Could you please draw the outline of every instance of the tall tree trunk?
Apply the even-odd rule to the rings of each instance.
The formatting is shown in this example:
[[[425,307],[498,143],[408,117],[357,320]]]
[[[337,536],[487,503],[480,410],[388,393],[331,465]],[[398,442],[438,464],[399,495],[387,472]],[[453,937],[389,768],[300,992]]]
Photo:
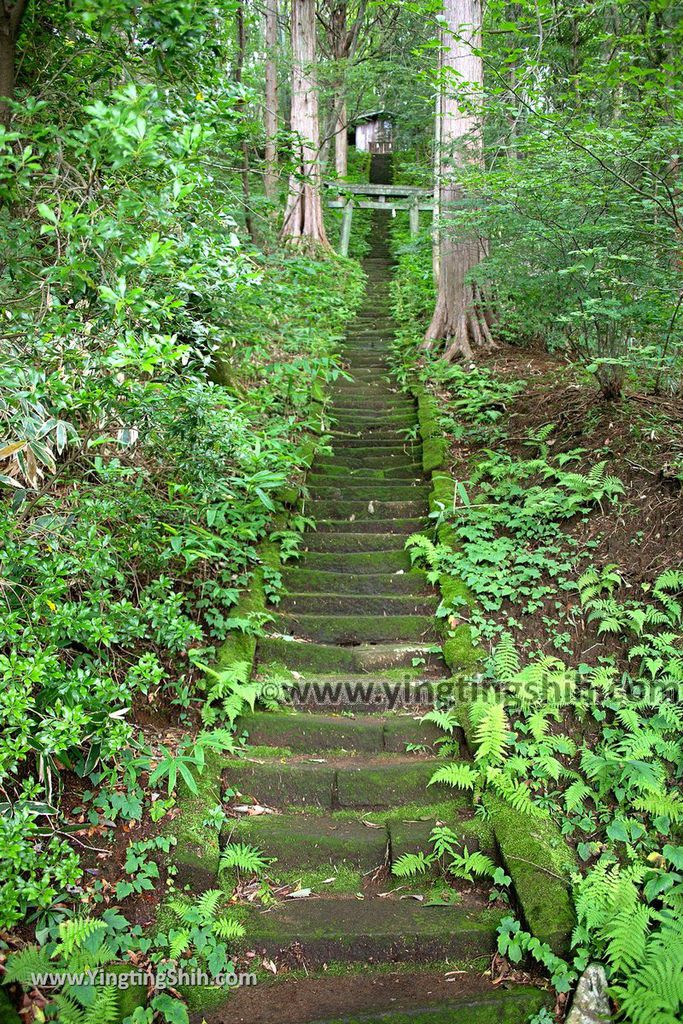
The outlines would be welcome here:
[[[249,149],[247,140],[244,136],[241,143],[242,159],[241,176],[245,224],[251,238],[254,242],[256,238],[251,208],[251,199],[249,173],[250,169]],[[235,68],[235,82],[240,86],[242,85],[243,73],[246,51],[246,31],[243,2],[239,2],[236,11],[237,43],[237,56]],[[243,112],[245,104],[241,98],[237,104],[238,111]]]
[[[483,62],[476,52],[481,46],[481,0],[445,0],[443,71],[441,86],[443,91],[438,182],[440,215],[439,236],[440,250],[438,292],[433,319],[426,333],[425,347],[431,348],[435,340],[446,340],[444,358],[451,359],[457,356],[471,357],[474,349],[495,347],[484,312],[484,306],[479,288],[467,278],[485,253],[485,246],[479,238],[457,237],[449,222],[449,210],[464,197],[462,186],[457,181],[458,169],[480,164],[483,158],[480,120],[483,79]],[[449,68],[457,74],[448,78]]]
[[[17,0],[13,3],[5,0],[0,4],[0,124],[6,127],[11,119],[11,106],[4,101],[14,99],[15,85],[15,71],[16,43],[26,5],[26,0]]]
[[[336,99],[337,116],[335,130],[335,169],[337,177],[343,178],[347,176],[348,170],[348,136],[347,113],[346,102],[341,94]]]
[[[289,194],[282,232],[282,237],[314,249],[318,246],[330,249],[324,226],[321,193],[321,173],[319,156],[320,138],[316,61],[316,31],[315,0],[292,0],[292,78],[291,127],[294,140],[294,171],[290,177]]]
[[[265,173],[264,184],[266,195],[271,199],[276,199],[278,182],[277,167],[278,98],[277,81],[277,34],[278,0],[267,0],[265,35],[266,52],[265,85]]]

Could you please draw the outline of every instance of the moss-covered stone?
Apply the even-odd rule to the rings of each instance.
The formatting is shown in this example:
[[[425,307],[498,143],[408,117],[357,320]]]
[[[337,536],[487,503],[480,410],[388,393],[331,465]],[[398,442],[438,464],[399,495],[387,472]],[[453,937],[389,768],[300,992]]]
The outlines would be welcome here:
[[[492,953],[496,945],[496,928],[501,915],[494,911],[469,912],[459,907],[427,907],[412,901],[368,899],[308,899],[287,902],[267,914],[255,914],[248,924],[248,943],[271,954],[287,949],[295,942],[310,964],[319,964],[332,958],[338,961],[353,962],[384,960],[424,962],[446,956],[455,957]]]
[[[327,673],[359,673],[412,666],[416,659],[424,666],[432,665],[439,666],[443,664],[439,654],[434,653],[430,645],[397,643],[364,645],[343,647],[326,644],[300,642],[295,640],[266,638],[259,641],[257,662],[259,666],[275,663],[285,666],[288,670]]]
[[[472,641],[472,636],[470,628],[467,624],[461,624],[455,628],[443,643],[444,660],[453,673],[468,670],[474,670],[481,662],[484,655],[481,649],[475,646]]]
[[[509,989],[500,989],[492,995],[455,1000],[418,1010],[373,1012],[359,1016],[346,1016],[325,1023],[327,1024],[522,1024],[527,1021],[544,1006],[551,1008],[552,1000],[548,992],[529,986],[520,986]]]
[[[405,537],[399,534],[385,533],[366,533],[346,531],[342,533],[332,533],[318,532],[308,535],[305,540],[307,552],[315,553],[346,554],[378,552],[404,554],[403,550],[405,541]],[[304,565],[311,564],[306,556]],[[345,558],[341,563],[342,567],[346,562]]]
[[[336,784],[336,803],[341,808],[368,807],[392,807],[424,799],[430,780],[438,765],[433,761],[413,761],[405,760],[390,760],[385,764],[365,765],[338,769]],[[432,790],[438,790],[441,786],[432,786]]]
[[[339,519],[317,520],[317,533],[369,533],[386,535],[390,534],[398,540],[403,541],[411,534],[429,532],[429,527],[425,517],[420,517],[409,519],[398,518],[380,519],[374,517],[363,520]]]
[[[271,760],[267,761],[232,760],[227,763],[224,773],[224,783],[227,788],[255,798],[263,805],[280,808],[292,805],[307,806],[311,805],[331,809],[336,772],[332,766],[326,764]]]
[[[337,820],[330,816],[285,813],[274,816],[247,817],[228,824],[224,831],[226,841],[248,842],[259,847],[268,856],[277,858],[269,873],[280,879],[283,872],[293,871],[299,873],[319,869],[327,878],[331,867],[346,865],[366,872],[384,864],[387,850],[387,833],[385,828],[369,828],[358,820]]]
[[[550,818],[533,817],[516,811],[500,798],[492,794],[486,794],[484,798],[504,865],[511,878],[524,920],[529,930],[536,938],[548,944],[559,955],[566,955],[569,949],[571,932],[575,924],[575,915],[570,892],[570,874],[577,870],[577,864],[561,833]]]
[[[164,832],[176,838],[176,844],[171,850],[167,859],[177,867],[175,882],[179,889],[189,885],[193,892],[202,892],[216,885],[220,858],[219,837],[216,829],[204,824],[211,809],[221,804],[223,791],[222,777],[223,761],[221,756],[210,750],[205,753],[205,766],[202,774],[195,777],[198,793],[192,794],[184,783],[179,784],[176,810],[169,817]]]
[[[409,555],[406,550],[344,552],[332,551],[314,552],[310,548],[300,566],[306,570],[330,572],[346,572],[350,574],[368,574],[406,572],[410,570],[411,566]]]
[[[293,613],[276,615],[270,628],[279,634],[306,637],[322,643],[339,644],[374,643],[392,640],[426,642],[439,639],[441,623],[432,616],[406,614],[366,615],[317,615]]]
[[[434,589],[427,579],[426,573],[417,570],[389,573],[328,572],[303,568],[286,569],[283,573],[283,584],[290,593],[353,595],[434,595]]]
[[[295,751],[325,751],[343,749],[378,753],[382,751],[384,738],[382,720],[368,716],[361,718],[350,718],[341,716],[314,714],[307,712],[290,710],[277,712],[256,712],[241,716],[238,722],[238,728],[247,732],[251,743],[259,743],[279,745]]]

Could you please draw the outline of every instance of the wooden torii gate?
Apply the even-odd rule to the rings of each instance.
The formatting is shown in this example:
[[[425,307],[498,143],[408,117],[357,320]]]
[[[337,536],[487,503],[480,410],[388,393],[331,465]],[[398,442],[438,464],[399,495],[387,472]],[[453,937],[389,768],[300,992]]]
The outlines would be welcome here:
[[[419,229],[419,214],[421,210],[434,211],[434,194],[432,189],[418,186],[379,184],[343,184],[333,181],[325,181],[325,187],[333,193],[326,203],[329,207],[343,210],[340,248],[341,255],[348,256],[353,213],[354,208],[407,211],[409,214],[411,234],[416,235]]]

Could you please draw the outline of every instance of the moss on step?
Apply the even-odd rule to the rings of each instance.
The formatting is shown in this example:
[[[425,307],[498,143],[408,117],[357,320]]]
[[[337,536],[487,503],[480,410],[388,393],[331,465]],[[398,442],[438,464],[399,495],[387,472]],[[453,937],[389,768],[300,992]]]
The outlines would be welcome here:
[[[342,647],[325,644],[299,642],[294,640],[264,638],[259,641],[258,652],[258,662],[261,667],[270,663],[278,663],[290,670],[326,673],[359,673],[412,666],[415,659],[426,665],[433,664],[438,666],[442,664],[440,655],[433,653],[429,645],[411,644],[379,644]]]
[[[559,955],[566,955],[569,949],[572,930],[576,922],[570,890],[570,875],[577,870],[577,864],[561,833],[550,818],[534,817],[518,812],[496,795],[488,793],[484,797],[502,860],[512,880],[527,928],[539,940],[546,943]]]
[[[251,742],[262,743],[273,742],[296,751],[328,751],[334,749],[342,749],[380,753],[383,749],[383,726],[381,720],[359,720],[291,710],[275,712],[256,712],[240,716],[238,726],[247,731]],[[253,748],[249,752],[253,757]]]
[[[251,947],[264,948],[270,954],[289,949],[294,942],[310,963],[319,964],[330,959],[349,962],[386,960],[427,962],[446,956],[461,957],[493,952],[496,944],[496,928],[501,914],[487,909],[474,911],[457,907],[426,907],[413,901],[369,898],[364,900],[346,899],[314,899],[286,902],[267,914],[254,915],[247,928]]]
[[[405,536],[400,534],[364,533],[344,532],[346,533],[318,533],[307,535],[305,540],[306,552],[344,555],[349,554],[363,554],[377,552],[384,554],[405,554],[404,549]],[[306,556],[303,565],[311,564]],[[406,554],[406,561],[402,563],[409,565]],[[345,565],[345,560],[340,564]]]
[[[426,574],[420,570],[374,573],[329,572],[301,567],[283,570],[283,584],[290,593],[327,594],[363,596],[386,595],[398,596],[402,594],[431,596],[434,592],[433,587],[428,582]]]
[[[337,572],[372,574],[392,572],[408,572],[411,568],[410,558],[406,550],[347,552],[323,551],[317,552],[309,551],[301,563],[301,568],[311,571]]]
[[[520,986],[510,990],[500,989],[489,997],[479,996],[415,1010],[403,1011],[389,1010],[328,1020],[318,1024],[523,1024],[544,1006],[551,1008],[552,1002],[549,994],[538,988]]]
[[[368,642],[408,641],[423,642],[439,640],[441,623],[431,616],[406,614],[367,615],[338,615],[284,614],[276,615],[269,628],[281,635],[303,636],[322,643],[339,644],[348,644]]]
[[[306,873],[306,877],[318,869],[325,879],[335,873],[329,868],[345,866],[356,871],[370,871],[384,863],[387,850],[387,831],[383,828],[370,828],[363,824],[358,817],[340,820],[330,814],[291,813],[246,817],[227,823],[223,831],[225,841],[249,842],[261,848],[267,856],[278,858],[268,873],[279,879],[285,872]]]
[[[428,784],[438,764],[432,760],[411,762],[407,760],[402,763],[389,763],[385,765],[364,766],[338,770],[336,782],[337,787],[336,801],[339,808],[378,807],[395,807],[402,804],[419,801],[424,796]]]
[[[192,794],[184,783],[179,784],[176,810],[169,816],[165,829],[166,834],[175,836],[177,841],[168,856],[168,861],[176,865],[177,871],[175,882],[178,888],[190,887],[193,892],[202,892],[216,885],[220,859],[219,838],[217,829],[205,823],[211,809],[221,804],[223,791],[222,772],[224,762],[222,757],[214,751],[206,750],[204,771],[195,777],[198,793]]]
[[[298,763],[287,760],[279,761],[266,761],[230,760],[225,766],[223,778],[225,787],[256,798],[259,802],[268,806],[282,807],[294,804],[307,806],[311,805],[331,809],[336,772],[332,766],[318,763]]]

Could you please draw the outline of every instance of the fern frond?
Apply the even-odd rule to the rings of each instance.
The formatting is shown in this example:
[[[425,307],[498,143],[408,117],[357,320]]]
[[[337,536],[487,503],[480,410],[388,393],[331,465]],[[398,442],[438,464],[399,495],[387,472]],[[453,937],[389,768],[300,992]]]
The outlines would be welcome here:
[[[438,769],[433,775],[428,784],[429,785],[441,783],[457,788],[468,790],[473,790],[480,776],[479,771],[470,764],[461,762],[453,762]]]
[[[5,973],[3,977],[3,984],[19,983],[25,987],[31,985],[31,977],[42,974],[46,974],[54,969],[54,965],[49,955],[45,949],[36,945],[31,945],[17,952],[10,954],[5,965]]]
[[[430,868],[433,862],[433,855],[426,854],[421,850],[417,854],[411,853],[404,854],[396,860],[392,866],[392,873],[398,877],[413,877],[417,875],[426,873]]]

